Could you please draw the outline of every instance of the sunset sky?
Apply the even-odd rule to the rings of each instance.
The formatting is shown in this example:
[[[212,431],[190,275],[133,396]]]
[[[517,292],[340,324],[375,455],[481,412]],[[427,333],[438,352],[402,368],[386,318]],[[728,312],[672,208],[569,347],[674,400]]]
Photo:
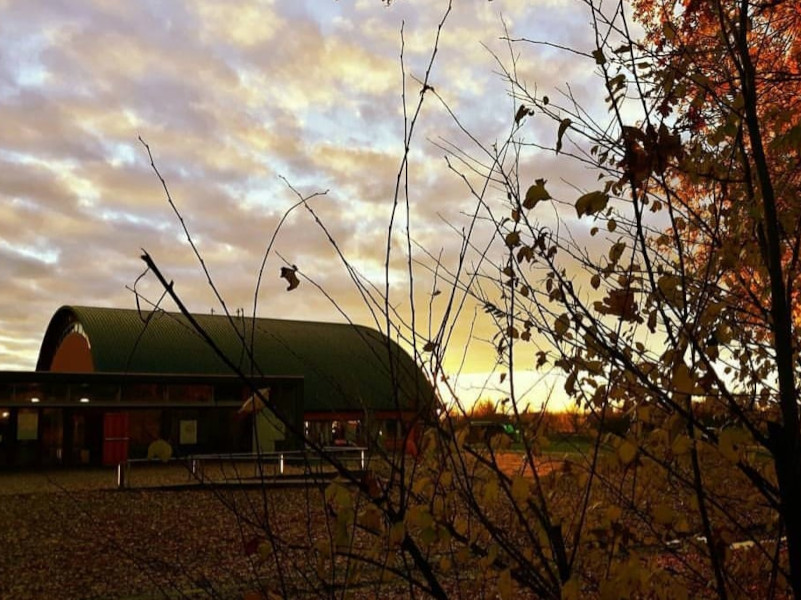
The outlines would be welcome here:
[[[329,190],[311,202],[346,256],[361,273],[383,288],[384,249],[395,181],[403,151],[402,77],[399,56],[404,21],[407,104],[412,109],[431,53],[436,27],[448,4],[438,0],[397,0],[387,7],[378,0],[311,0],[123,2],[108,0],[0,0],[0,310],[0,369],[33,369],[45,326],[56,309],[63,304],[135,307],[131,288],[144,269],[140,249],[149,251],[193,311],[220,310],[137,138],[146,140],[229,308],[249,311],[263,250],[284,212],[296,199],[281,177],[305,194]],[[510,53],[501,39],[504,20],[512,36],[542,39],[588,51],[593,49],[583,4],[569,0],[458,0],[444,28],[430,83],[477,138],[489,144],[507,134],[516,109],[491,52],[507,60]],[[340,310],[306,280],[291,294],[278,276],[283,257],[320,285],[355,322],[374,325],[327,238],[305,210],[291,214],[278,237],[261,291],[258,315],[267,317],[342,321]],[[451,229],[473,205],[461,180],[450,171],[436,142],[447,141],[475,151],[433,95],[428,96],[418,123],[409,170],[413,239],[430,252],[452,262],[460,239]],[[568,83],[580,98],[596,83],[591,66],[557,50],[521,46],[519,74],[542,93],[556,93]],[[532,158],[530,176],[574,182],[586,174],[545,152]],[[492,367],[492,348],[478,340],[464,367],[471,382]],[[554,124],[534,118],[529,126],[532,138],[553,145]],[[422,322],[426,322],[431,282],[423,268],[419,273]],[[403,269],[392,272],[393,303],[405,300]],[[136,288],[155,301],[161,292],[151,276]],[[464,339],[445,365],[457,368]],[[461,330],[464,337],[474,310],[468,307]],[[403,259],[404,244],[396,243],[393,252]]]

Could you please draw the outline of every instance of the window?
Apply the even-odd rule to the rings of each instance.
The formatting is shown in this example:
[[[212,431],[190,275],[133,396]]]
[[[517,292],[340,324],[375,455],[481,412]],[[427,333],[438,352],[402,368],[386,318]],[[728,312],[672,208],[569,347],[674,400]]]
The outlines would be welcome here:
[[[209,385],[197,385],[171,385],[167,386],[167,393],[169,402],[174,403],[210,403],[213,396],[213,387]]]

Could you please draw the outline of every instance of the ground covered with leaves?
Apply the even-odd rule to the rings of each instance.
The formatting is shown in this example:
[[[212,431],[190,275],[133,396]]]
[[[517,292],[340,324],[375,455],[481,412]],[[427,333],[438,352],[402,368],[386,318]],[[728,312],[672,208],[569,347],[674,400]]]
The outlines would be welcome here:
[[[138,469],[131,474],[132,489],[116,489],[113,470],[93,470],[0,474],[0,599],[11,600],[60,598],[65,599],[246,598],[406,598],[414,595],[399,573],[410,572],[420,581],[420,574],[398,550],[394,525],[387,523],[355,494],[354,487],[340,484],[281,488],[252,486],[252,473],[235,471],[248,486],[203,487],[185,468],[171,464]],[[603,597],[609,582],[633,592],[632,598],[652,596],[640,593],[655,586],[672,597],[714,597],[704,544],[676,489],[633,461],[623,467],[623,479],[615,486],[600,485],[587,506],[582,580],[573,597]],[[455,536],[463,527],[474,545],[491,547],[464,508],[439,501],[434,493],[430,512],[411,505],[405,530],[424,546],[449,598],[496,598],[505,587],[508,597],[525,597],[523,587],[502,580],[504,570],[492,568],[494,554],[478,555],[443,538],[444,530],[426,525],[431,517],[450,509]],[[554,514],[570,532],[584,477],[581,461],[550,457],[538,460],[537,470],[554,508]],[[763,596],[770,561],[753,547],[726,551],[729,568],[743,572],[737,595]],[[511,529],[504,535],[523,535],[513,506],[507,504],[489,479],[475,491],[485,505],[487,519]],[[496,456],[500,470],[513,478],[512,498],[525,492],[517,484],[530,478],[530,469],[523,469],[523,454],[507,452]],[[755,522],[765,520],[757,506],[746,507],[743,495],[732,489],[731,509],[753,513]],[[431,481],[424,468],[417,476],[412,491],[423,499]],[[345,507],[357,514],[358,529],[337,529],[352,520],[340,518]],[[633,485],[635,472],[647,485],[638,487],[633,496],[619,497],[622,489]],[[604,468],[596,475],[603,480],[618,471]],[[744,532],[731,532],[732,542],[742,538]],[[684,593],[679,596],[675,584],[681,580]],[[528,540],[521,538],[516,544],[528,548]],[[479,469],[476,482],[488,476]],[[429,529],[437,533],[427,542]]]
[[[325,495],[323,487],[275,489],[235,488],[205,489],[199,485],[189,489],[161,489],[162,484],[193,483],[187,472],[168,467],[135,473],[135,489],[116,490],[113,470],[99,470],[41,473],[0,473],[0,597],[4,600],[45,599],[69,599],[252,598],[341,596],[343,589],[320,589],[320,569],[334,569],[333,563],[321,564],[309,550],[326,545],[332,534],[325,512]],[[361,577],[349,582],[348,597],[375,598],[376,584]],[[382,597],[409,597],[409,589],[400,582],[378,582]],[[265,541],[266,530],[281,540],[282,556],[272,556]]]
[[[114,476],[105,472],[106,489],[98,489],[104,480],[93,473],[75,473],[72,480],[62,475],[57,486],[29,477],[35,490],[24,494],[12,483],[13,477],[4,476],[5,487],[0,502],[0,595],[3,599],[87,598],[132,598],[204,596],[213,590],[223,597],[240,597],[256,577],[256,557],[245,555],[243,541],[249,534],[248,529],[232,511],[224,510],[221,496],[211,491],[116,490],[108,484]],[[281,503],[290,511],[296,502],[299,492],[282,493]]]
[[[265,489],[251,487],[204,488],[181,466],[139,468],[131,474],[132,489],[117,489],[114,470],[105,469],[0,474],[0,596],[3,600],[62,599],[251,598],[340,596],[347,585],[349,598],[372,598],[380,590],[381,597],[410,597],[410,589],[399,580],[376,580],[366,572],[358,573],[334,588],[323,588],[320,581],[341,579],[325,572],[342,567],[331,560],[321,561],[321,552],[334,536],[324,486]],[[486,582],[480,574],[460,573],[451,590],[456,597],[466,594],[475,599]],[[267,534],[281,540],[281,557],[274,556],[266,542]],[[488,586],[484,596],[493,597],[495,586]],[[507,459],[518,465],[520,456]],[[251,473],[239,473],[246,481]],[[163,489],[183,485],[186,489]]]

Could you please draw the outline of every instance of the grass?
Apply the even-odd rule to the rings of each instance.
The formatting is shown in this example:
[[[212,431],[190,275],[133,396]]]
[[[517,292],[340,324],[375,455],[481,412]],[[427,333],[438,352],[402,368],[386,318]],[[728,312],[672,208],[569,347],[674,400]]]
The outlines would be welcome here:
[[[565,454],[584,455],[589,453],[593,450],[595,443],[595,437],[590,435],[576,434],[554,434],[548,437],[548,441],[542,451],[546,454]],[[509,451],[516,452],[523,452],[525,449],[523,444],[519,442],[513,442]]]
[[[577,454],[587,454],[593,451],[595,443],[595,436],[576,434],[557,434],[547,439],[548,443],[543,451],[550,454],[558,453]]]

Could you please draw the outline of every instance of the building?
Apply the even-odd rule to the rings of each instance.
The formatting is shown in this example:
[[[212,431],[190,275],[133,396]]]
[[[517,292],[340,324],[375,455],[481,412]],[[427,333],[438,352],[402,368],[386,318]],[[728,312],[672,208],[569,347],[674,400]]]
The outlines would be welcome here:
[[[160,311],[141,313],[136,310],[74,306],[64,306],[54,314],[45,333],[35,372],[0,372],[0,465],[116,464],[126,458],[145,456],[148,445],[156,439],[167,439],[178,454],[243,452],[300,447],[302,434],[323,444],[349,443],[394,445],[406,425],[428,416],[434,400],[433,387],[408,354],[376,330],[356,325],[210,315],[193,316],[208,338],[203,338],[185,315]],[[267,411],[241,410],[256,389],[265,391],[288,428]],[[256,444],[254,429],[261,431]]]

